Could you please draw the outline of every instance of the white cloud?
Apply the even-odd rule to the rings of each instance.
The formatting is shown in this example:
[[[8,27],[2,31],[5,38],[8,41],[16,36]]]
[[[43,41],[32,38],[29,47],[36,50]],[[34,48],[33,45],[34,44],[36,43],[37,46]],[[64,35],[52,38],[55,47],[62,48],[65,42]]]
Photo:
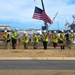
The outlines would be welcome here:
[[[5,1],[7,0],[3,0],[1,1],[0,2],[0,20],[8,20],[12,19],[13,20],[17,20],[18,22],[18,20],[23,22],[23,21],[27,20],[28,17],[30,19],[32,15],[33,11],[33,8],[29,7],[26,7],[28,3],[27,4],[28,0],[23,1],[25,0],[9,0]]]

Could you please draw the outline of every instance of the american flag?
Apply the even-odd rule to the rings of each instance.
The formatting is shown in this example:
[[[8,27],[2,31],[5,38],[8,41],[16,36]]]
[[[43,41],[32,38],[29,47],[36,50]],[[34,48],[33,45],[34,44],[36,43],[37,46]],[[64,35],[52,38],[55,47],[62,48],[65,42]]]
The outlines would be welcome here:
[[[52,24],[53,22],[52,21],[46,13],[45,11],[37,7],[35,7],[35,10],[33,15],[33,19],[43,20],[44,22]]]

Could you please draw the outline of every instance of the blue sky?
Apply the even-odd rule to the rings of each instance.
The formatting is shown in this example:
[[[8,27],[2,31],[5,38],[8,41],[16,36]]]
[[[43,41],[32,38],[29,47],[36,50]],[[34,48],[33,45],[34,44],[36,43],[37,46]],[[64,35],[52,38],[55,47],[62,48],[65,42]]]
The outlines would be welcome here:
[[[42,8],[41,4],[41,0],[35,0],[37,1],[31,0],[0,0],[0,25],[3,24],[7,24],[11,26],[13,28],[23,29],[34,28],[39,28],[37,29],[42,28],[40,27],[44,25],[43,22],[44,21],[33,19],[32,18],[34,11],[35,6],[37,6],[41,8]],[[53,30],[51,29],[53,29],[57,30],[58,28],[57,21],[59,24],[59,28],[60,30],[65,29],[66,18],[70,24],[71,24],[73,20],[72,15],[75,15],[75,0],[43,0],[44,2],[45,9],[48,16],[49,16],[52,20],[55,15],[57,11],[58,13],[58,14],[52,25],[50,25],[49,29]]]

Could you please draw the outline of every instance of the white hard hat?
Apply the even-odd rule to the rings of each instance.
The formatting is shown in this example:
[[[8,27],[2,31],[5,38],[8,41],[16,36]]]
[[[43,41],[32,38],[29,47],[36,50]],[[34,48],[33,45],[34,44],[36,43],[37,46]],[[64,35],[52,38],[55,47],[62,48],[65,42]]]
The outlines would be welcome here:
[[[24,33],[25,34],[26,34],[25,30]]]
[[[73,30],[70,31],[73,32]]]
[[[56,33],[56,31],[53,32]]]
[[[44,30],[43,32],[45,33],[47,31]]]
[[[60,31],[63,32],[64,32],[64,30]]]
[[[14,29],[17,30],[18,30],[18,28]]]
[[[7,30],[4,30],[4,32],[7,32]]]

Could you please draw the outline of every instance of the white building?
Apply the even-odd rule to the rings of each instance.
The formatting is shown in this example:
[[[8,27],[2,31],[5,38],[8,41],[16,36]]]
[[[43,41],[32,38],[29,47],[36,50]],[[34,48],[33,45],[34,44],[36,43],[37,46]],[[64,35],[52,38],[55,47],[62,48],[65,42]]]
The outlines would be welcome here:
[[[10,25],[0,25],[0,31],[2,31],[6,30],[11,31],[12,30]]]

